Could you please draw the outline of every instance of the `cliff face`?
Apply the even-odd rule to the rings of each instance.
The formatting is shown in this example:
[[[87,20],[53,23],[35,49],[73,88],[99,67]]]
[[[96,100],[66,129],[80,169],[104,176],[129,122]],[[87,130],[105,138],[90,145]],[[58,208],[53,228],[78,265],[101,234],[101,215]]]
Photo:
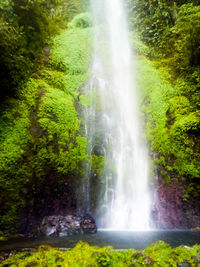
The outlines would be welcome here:
[[[153,205],[152,214],[152,218],[154,226],[159,229],[190,229],[195,228],[199,226],[200,218],[199,197],[191,196],[192,197],[188,200],[185,199],[186,186],[181,182],[177,180],[172,182],[168,186],[167,184],[163,184],[161,180],[159,180],[155,183],[154,192],[155,204]]]

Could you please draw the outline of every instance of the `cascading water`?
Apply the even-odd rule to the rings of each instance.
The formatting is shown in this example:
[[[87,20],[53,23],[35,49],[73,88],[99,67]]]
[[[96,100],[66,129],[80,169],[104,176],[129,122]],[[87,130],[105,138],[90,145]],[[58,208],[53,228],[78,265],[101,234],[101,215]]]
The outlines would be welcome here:
[[[93,107],[93,112],[98,114],[98,126],[94,132],[101,131],[101,139],[104,152],[105,162],[105,168],[104,173],[101,178],[104,193],[99,201],[99,214],[97,223],[99,227],[106,228],[130,230],[144,230],[149,228],[150,198],[148,188],[148,181],[149,169],[147,156],[148,152],[141,136],[141,127],[139,121],[138,103],[134,79],[134,59],[129,42],[129,34],[127,29],[126,20],[123,4],[123,0],[91,0],[91,4],[96,27],[95,29],[94,56],[92,68],[92,76],[90,84],[90,90],[98,92],[99,111]],[[95,146],[95,140],[93,145]]]

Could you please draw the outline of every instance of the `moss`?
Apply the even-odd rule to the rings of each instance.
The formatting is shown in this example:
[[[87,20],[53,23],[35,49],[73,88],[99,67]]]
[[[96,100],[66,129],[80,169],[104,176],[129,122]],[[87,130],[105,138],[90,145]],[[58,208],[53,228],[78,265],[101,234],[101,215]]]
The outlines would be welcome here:
[[[3,232],[1,230],[0,232],[0,241],[6,240],[6,238]]]
[[[29,149],[29,145],[32,141],[32,137],[29,131],[30,124],[29,117],[29,108],[26,103],[26,99],[24,99],[20,102],[13,100],[11,104],[10,109],[5,110],[0,118],[0,122],[2,129],[0,137],[1,141],[0,146],[0,186],[1,198],[0,196],[1,213],[0,228],[8,230],[9,228],[13,229],[17,215],[17,207],[26,205],[23,197],[26,192],[26,187],[29,177],[25,169],[23,162],[25,155],[25,151]]]
[[[76,133],[79,129],[80,122],[77,116],[77,113],[74,106],[74,100],[72,96],[68,95],[61,91],[47,86],[45,89],[45,95],[40,103],[38,114],[38,121],[42,129],[48,134],[50,141],[56,136],[59,144],[65,145],[70,139],[70,137],[74,137]]]
[[[181,93],[183,85],[187,85],[187,81],[176,83],[175,86],[170,83],[167,73],[168,69],[164,68],[157,69],[154,63],[140,57],[137,62],[136,66],[137,70],[137,83],[141,93],[141,103],[143,110],[146,115],[147,135],[151,145],[151,149],[156,152],[159,157],[155,162],[161,165],[168,171],[173,171],[180,177],[184,176],[192,178],[199,177],[200,169],[199,170],[200,163],[198,139],[197,137],[200,125],[200,119],[199,112],[193,104],[191,99],[182,94]],[[163,180],[170,182],[170,179],[166,177],[167,172],[163,172]]]
[[[63,71],[67,71],[68,74],[76,74],[87,73],[88,69],[88,62],[90,54],[89,53],[91,45],[91,38],[90,40],[92,30],[89,28],[84,29],[73,29],[66,31],[64,31],[54,39],[54,44],[51,50],[50,63],[49,61],[50,66],[55,67],[55,69]]]
[[[93,172],[97,174],[99,176],[101,175],[104,169],[105,159],[105,157],[103,156],[92,155],[91,160],[91,164]]]
[[[44,66],[31,78],[27,82],[20,90],[16,99],[8,99],[7,108],[2,111],[0,118],[0,126],[2,130],[0,133],[0,203],[1,207],[0,228],[5,232],[15,231],[18,226],[19,211],[27,205],[33,205],[35,200],[35,196],[42,195],[41,190],[48,186],[48,177],[52,172],[57,173],[58,179],[57,183],[61,185],[65,182],[66,175],[72,176],[79,175],[82,171],[81,166],[83,161],[88,161],[88,156],[86,152],[86,138],[80,134],[80,120],[74,104],[79,105],[76,92],[83,84],[88,76],[88,68],[90,57],[90,41],[91,29],[78,28],[62,31],[53,41],[49,62]]]
[[[136,53],[138,54],[136,55],[148,56],[150,53],[150,48],[142,42],[135,32],[131,32],[130,35],[131,45]]]
[[[82,13],[74,17],[74,19],[70,22],[68,26],[70,27],[68,28],[87,28],[92,26],[92,21],[91,14],[87,13]]]
[[[105,248],[93,247],[80,241],[74,249],[63,251],[46,246],[40,246],[36,253],[24,252],[12,256],[1,264],[1,266],[46,266],[78,266],[82,267],[91,266],[111,266],[116,267],[133,266],[137,267],[144,266],[176,266],[181,263],[186,262],[194,266],[199,262],[200,258],[198,252],[200,248],[198,244],[192,247],[187,247],[181,246],[176,248],[172,248],[166,243],[162,241],[157,241],[153,243],[143,251],[138,251],[134,249],[124,250],[123,251],[113,250],[112,247],[103,247]]]

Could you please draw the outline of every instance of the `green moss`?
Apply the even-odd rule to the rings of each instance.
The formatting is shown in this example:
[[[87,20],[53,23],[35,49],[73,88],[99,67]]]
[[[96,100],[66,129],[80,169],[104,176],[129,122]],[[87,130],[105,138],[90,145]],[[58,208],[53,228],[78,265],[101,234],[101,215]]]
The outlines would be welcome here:
[[[130,37],[131,42],[131,46],[132,46],[134,50],[137,54],[138,55],[148,56],[150,52],[150,48],[142,42],[135,32],[131,32]]]
[[[87,13],[82,13],[74,17],[74,19],[68,24],[69,28],[87,28],[92,26],[92,21],[91,14]]]
[[[3,232],[1,230],[0,232],[0,241],[6,240],[6,238]]]
[[[81,103],[84,107],[91,106],[95,99],[94,99],[95,97],[93,92],[91,92],[87,95],[83,94],[80,94],[79,98]],[[96,91],[95,94],[96,96]]]
[[[147,136],[151,144],[151,149],[157,153],[159,157],[155,162],[161,165],[168,171],[175,171],[179,177],[184,176],[192,178],[195,177],[199,177],[200,169],[200,163],[198,139],[197,137],[200,125],[200,119],[199,112],[193,104],[191,99],[189,99],[181,93],[183,85],[187,85],[187,82],[180,82],[173,86],[169,81],[168,69],[163,68],[157,69],[153,63],[140,57],[137,62],[136,66],[137,70],[137,83],[141,93],[141,104],[144,112],[148,120],[146,121],[147,129]],[[167,172],[163,172],[163,180],[170,182]]]
[[[91,164],[93,172],[97,174],[99,176],[101,175],[104,169],[105,159],[105,157],[103,156],[92,155],[91,160]]]
[[[54,39],[54,44],[51,50],[50,62],[49,64],[54,67],[58,70],[65,71],[69,74],[73,75],[76,74],[87,73],[88,69],[89,54],[91,45],[91,31],[90,27],[85,29],[73,29],[66,31],[64,31]]]
[[[12,100],[10,109],[5,110],[0,118],[1,129],[0,140],[1,138],[0,147],[0,199],[1,211],[0,228],[8,230],[10,227],[13,228],[17,215],[17,207],[25,205],[24,196],[26,189],[25,187],[29,178],[24,168],[23,162],[25,155],[25,151],[29,149],[29,145],[32,141],[31,135],[29,131],[30,124],[29,117],[29,108],[24,99],[20,102]]]
[[[51,49],[51,53],[50,58],[48,65],[48,69],[42,70],[42,76],[44,77],[48,84],[52,86],[62,90],[66,93],[69,93],[76,96],[75,92],[80,88],[87,79],[89,74],[88,65],[90,60],[91,42],[91,37],[92,31],[90,28],[86,29],[76,28],[66,31],[64,31],[54,39],[54,43]]]
[[[0,203],[1,207],[0,228],[5,232],[15,231],[18,225],[19,212],[23,207],[34,204],[35,195],[42,195],[41,191],[43,187],[48,187],[48,177],[52,172],[56,173],[58,182],[61,186],[65,181],[66,175],[79,176],[82,171],[81,167],[83,162],[88,160],[88,156],[86,152],[86,138],[80,134],[80,121],[75,106],[79,105],[76,92],[83,84],[88,76],[88,68],[90,57],[89,51],[90,47],[91,29],[77,28],[63,31],[53,41],[49,62],[21,88],[16,99],[10,99],[0,117],[0,126],[2,130],[0,133]]]
[[[50,141],[56,136],[59,144],[65,145],[68,141],[69,143],[70,138],[75,136],[76,131],[78,131],[80,122],[77,116],[77,113],[74,106],[74,100],[72,96],[68,95],[61,91],[56,89],[52,89],[51,87],[46,87],[44,96],[41,100],[38,113],[38,121],[42,129],[47,133],[50,138]],[[70,136],[69,134],[70,131]]]
[[[132,249],[119,251],[117,250],[113,250],[112,247],[108,247],[102,248],[89,246],[87,243],[79,242],[74,249],[65,251],[63,251],[46,246],[40,246],[37,252],[33,253],[27,252],[23,252],[12,256],[1,264],[1,266],[65,266],[75,266],[79,267],[94,266],[107,266],[118,267],[133,266],[137,267],[146,266],[176,266],[181,263],[186,262],[194,266],[200,261],[198,250],[200,249],[199,244],[192,247],[185,247],[183,246],[175,248],[171,248],[168,244],[162,241],[157,241],[153,243],[143,251],[139,251]]]

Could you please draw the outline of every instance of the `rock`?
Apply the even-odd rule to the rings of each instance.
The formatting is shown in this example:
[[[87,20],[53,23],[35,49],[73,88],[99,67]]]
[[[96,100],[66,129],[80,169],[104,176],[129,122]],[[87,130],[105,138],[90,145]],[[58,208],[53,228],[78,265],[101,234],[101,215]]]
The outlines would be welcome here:
[[[180,267],[191,267],[191,264],[187,262],[181,262],[183,263],[178,263],[177,266]]]
[[[194,266],[200,266],[200,258],[196,256],[192,256],[191,258],[193,259],[196,265]]]
[[[81,228],[82,229],[84,233],[95,233],[97,232],[97,228],[95,222],[95,221],[90,215],[86,214],[83,219],[82,219],[80,224]]]
[[[200,219],[199,208],[199,199],[195,197],[191,197],[190,201],[185,201],[185,193],[188,187],[181,181],[176,180],[178,179],[173,178],[169,184],[162,181],[161,176],[158,176],[158,179],[154,181],[154,190],[153,203],[151,213],[152,224],[154,228],[167,229],[185,229],[198,228]],[[162,171],[160,169],[158,173]]]
[[[191,231],[200,231],[200,226],[197,227],[193,228],[192,227]]]
[[[50,47],[47,45],[46,45],[43,50],[44,56],[43,60],[45,64],[46,63],[47,63],[49,59],[50,51]]]
[[[144,257],[144,262],[147,266],[148,265],[152,264],[152,262],[151,258],[147,257],[145,259]]]
[[[56,216],[45,216],[42,221],[38,229],[39,236],[40,235],[53,236],[57,236],[61,237],[76,234],[91,233],[95,233],[97,232],[97,228],[95,222],[95,220],[89,215],[87,215],[83,217],[71,215],[62,216],[58,215],[59,216],[55,215]]]
[[[15,253],[16,253],[16,251],[12,253],[2,252],[0,252],[0,264],[5,260],[11,256]]]

